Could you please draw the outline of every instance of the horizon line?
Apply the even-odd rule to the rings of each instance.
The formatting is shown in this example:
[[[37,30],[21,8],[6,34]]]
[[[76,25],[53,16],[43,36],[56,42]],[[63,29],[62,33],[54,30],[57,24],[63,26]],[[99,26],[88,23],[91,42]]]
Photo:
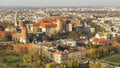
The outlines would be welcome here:
[[[5,8],[3,7],[8,8],[25,8],[23,7],[28,8],[100,8],[98,7],[102,8],[107,7],[111,7],[120,8],[120,6],[0,6],[0,8]]]

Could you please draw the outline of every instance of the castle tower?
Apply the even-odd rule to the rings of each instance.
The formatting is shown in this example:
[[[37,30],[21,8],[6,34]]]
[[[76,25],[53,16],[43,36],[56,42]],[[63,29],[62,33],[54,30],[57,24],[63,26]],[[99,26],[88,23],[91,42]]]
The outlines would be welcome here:
[[[23,26],[23,21],[21,20],[19,20],[19,24],[17,25],[22,26]]]
[[[17,26],[17,11],[15,12],[14,21],[14,26]]]
[[[60,32],[62,29],[62,23],[60,18],[57,18],[56,21],[57,26],[56,26],[55,30],[56,28],[56,32]]]
[[[21,37],[20,42],[26,43],[27,37],[27,32],[25,27],[22,27],[21,30]]]

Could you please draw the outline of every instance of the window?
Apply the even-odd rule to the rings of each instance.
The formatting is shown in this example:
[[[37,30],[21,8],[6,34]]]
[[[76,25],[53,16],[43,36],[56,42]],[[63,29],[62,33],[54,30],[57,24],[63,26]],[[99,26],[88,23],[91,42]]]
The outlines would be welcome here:
[[[37,32],[42,32],[42,29],[41,28],[37,28]]]

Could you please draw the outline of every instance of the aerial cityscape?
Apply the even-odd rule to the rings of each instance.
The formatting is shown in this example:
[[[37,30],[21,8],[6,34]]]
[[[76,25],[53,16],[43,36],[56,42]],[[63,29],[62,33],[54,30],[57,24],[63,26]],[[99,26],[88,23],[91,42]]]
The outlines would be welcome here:
[[[52,2],[47,0],[43,1],[42,0],[38,1],[38,0],[33,1],[25,0],[27,1],[21,0],[3,0],[5,1],[0,1],[0,68],[120,68],[120,1],[116,0],[117,1],[105,0],[107,1],[101,0],[92,0],[94,1],[87,0],[83,1],[75,0],[76,1],[70,0],[59,0],[57,1],[53,0]]]

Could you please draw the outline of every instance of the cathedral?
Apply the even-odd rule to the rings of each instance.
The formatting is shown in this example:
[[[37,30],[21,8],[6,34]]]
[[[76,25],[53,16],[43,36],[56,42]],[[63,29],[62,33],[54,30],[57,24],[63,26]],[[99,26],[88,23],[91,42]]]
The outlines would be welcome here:
[[[17,13],[16,11],[15,16],[14,25],[8,25],[3,29],[5,30],[1,30],[0,33],[0,40],[2,40],[4,35],[5,36],[8,38],[10,37],[12,38],[7,41],[12,41],[12,40],[23,43],[26,43],[27,37],[27,32],[26,27],[25,27],[21,24],[23,23],[22,20],[18,20],[17,17]],[[9,24],[9,23],[8,22],[8,24]]]

